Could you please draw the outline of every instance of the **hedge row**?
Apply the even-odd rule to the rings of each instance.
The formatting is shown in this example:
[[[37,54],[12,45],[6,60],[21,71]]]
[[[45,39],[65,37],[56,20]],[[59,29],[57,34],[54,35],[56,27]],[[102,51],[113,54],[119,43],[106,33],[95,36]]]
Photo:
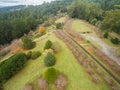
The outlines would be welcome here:
[[[3,82],[7,81],[9,79],[24,67],[24,66],[27,61],[27,59],[26,54],[22,53],[17,53],[19,54],[16,54],[7,59],[1,63],[0,64],[0,80]]]

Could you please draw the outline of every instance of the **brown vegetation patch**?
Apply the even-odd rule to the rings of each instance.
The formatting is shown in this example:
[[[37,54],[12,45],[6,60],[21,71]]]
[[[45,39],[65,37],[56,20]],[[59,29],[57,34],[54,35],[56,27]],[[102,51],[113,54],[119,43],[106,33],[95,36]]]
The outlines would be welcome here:
[[[103,74],[101,70],[102,69],[97,68],[96,71],[99,75],[103,75]]]
[[[89,67],[87,68],[86,69],[86,70],[89,75],[93,75],[94,74],[91,68]]]
[[[68,83],[66,77],[63,75],[59,75],[55,81],[55,85],[57,90],[65,90]]]
[[[13,41],[12,42],[9,47],[11,49],[11,53],[14,53],[12,54],[23,51],[22,47],[22,43],[21,39],[17,39]]]
[[[118,87],[114,85],[112,85],[111,88],[113,90],[119,90],[119,87]]]
[[[116,74],[120,75],[120,69],[118,64],[106,55],[99,49],[97,47],[93,46],[94,53],[99,59],[100,57],[100,61],[101,60],[107,65],[115,72],[116,72]]]
[[[49,90],[49,86],[47,81],[42,77],[38,80],[38,83],[40,90]]]
[[[23,89],[24,90],[33,90],[33,88],[32,84],[26,84]]]
[[[95,83],[98,83],[100,79],[99,78],[96,74],[92,74],[94,75],[91,75],[92,79]]]
[[[107,84],[111,86],[113,85],[113,83],[110,77],[109,76],[105,76],[104,79]]]
[[[92,50],[91,46],[85,46],[85,49],[92,53],[93,53],[93,48]]]

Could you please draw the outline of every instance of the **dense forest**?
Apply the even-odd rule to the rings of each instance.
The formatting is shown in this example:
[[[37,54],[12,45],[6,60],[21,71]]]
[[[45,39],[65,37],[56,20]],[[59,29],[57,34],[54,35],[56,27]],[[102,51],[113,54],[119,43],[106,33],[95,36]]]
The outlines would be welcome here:
[[[110,31],[111,32],[113,31],[119,34],[120,34],[120,0],[60,0],[55,0],[57,1],[53,1],[50,3],[43,3],[42,5],[36,6],[29,6],[19,9],[21,10],[16,10],[12,11],[8,10],[4,11],[5,12],[0,11],[0,44],[5,44],[9,43],[13,40],[19,38],[30,31],[35,29],[39,24],[45,23],[45,25],[49,25],[53,23],[48,20],[50,19],[55,16],[56,16],[58,12],[64,13],[68,13],[69,16],[73,18],[76,18],[83,19],[89,22],[94,25],[98,26],[102,30],[106,32]]]
[[[0,44],[4,44],[9,43],[14,39],[19,38],[30,31],[30,30],[34,30],[37,26],[39,24],[46,22],[46,24],[48,24],[47,20],[51,17],[56,15],[59,10],[61,10],[63,12],[66,10],[65,5],[69,3],[70,2],[62,1],[63,2],[59,1],[55,1],[50,3],[45,3],[41,5],[37,6],[28,6],[25,8],[23,8],[19,10],[12,11],[0,12]]]

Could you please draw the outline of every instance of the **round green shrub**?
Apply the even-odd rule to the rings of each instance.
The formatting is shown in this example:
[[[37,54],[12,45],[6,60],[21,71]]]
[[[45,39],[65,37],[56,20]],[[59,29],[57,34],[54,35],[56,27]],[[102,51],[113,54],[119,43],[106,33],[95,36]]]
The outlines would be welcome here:
[[[119,44],[119,42],[118,38],[111,38],[111,42],[114,44]]]
[[[104,38],[108,38],[109,34],[107,33],[105,33],[104,36]]]
[[[43,76],[48,82],[49,83],[51,84],[54,83],[55,80],[59,74],[59,71],[54,68],[48,68],[48,70],[47,68],[43,74]]]
[[[63,26],[62,23],[57,23],[56,28],[58,29],[62,29]]]
[[[32,51],[31,59],[34,59],[32,60],[39,58],[37,57],[41,56],[41,53],[38,51],[34,51],[33,53]]]
[[[44,50],[47,49],[51,48],[52,44],[53,43],[49,40],[48,40],[45,45],[44,48]]]
[[[54,55],[49,52],[48,52],[45,58],[44,59],[44,63],[47,67],[52,66],[56,63],[56,59]]]
[[[29,51],[26,56],[27,56],[27,59],[31,59],[32,53],[32,51]]]

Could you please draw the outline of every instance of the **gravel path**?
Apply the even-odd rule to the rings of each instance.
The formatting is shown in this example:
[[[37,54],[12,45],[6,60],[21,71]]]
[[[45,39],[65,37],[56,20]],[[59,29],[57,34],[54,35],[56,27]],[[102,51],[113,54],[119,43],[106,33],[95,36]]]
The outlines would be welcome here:
[[[109,46],[99,38],[96,36],[92,36],[88,35],[87,37],[89,40],[93,40],[94,41],[102,47],[102,51],[109,57],[114,60],[120,65],[120,57],[116,55],[116,49],[119,49],[117,47],[113,47]]]

